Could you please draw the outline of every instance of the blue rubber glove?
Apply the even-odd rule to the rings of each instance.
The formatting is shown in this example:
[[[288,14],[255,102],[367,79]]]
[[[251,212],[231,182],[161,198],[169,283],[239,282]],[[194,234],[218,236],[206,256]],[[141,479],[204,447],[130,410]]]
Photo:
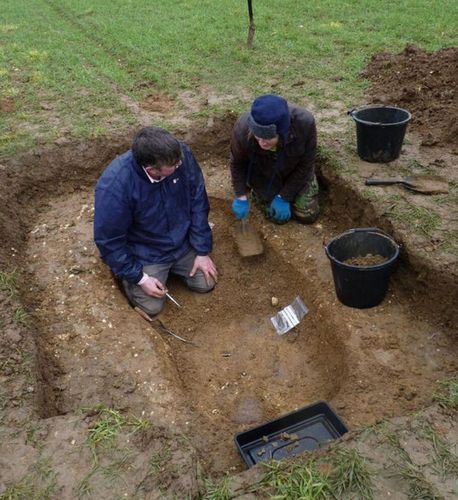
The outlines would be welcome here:
[[[286,222],[291,218],[291,214],[290,203],[282,198],[279,194],[272,201],[269,210],[269,215],[274,221],[279,222]]]
[[[242,200],[237,198],[233,200],[232,206],[232,210],[237,220],[240,220],[246,218],[249,212],[249,204],[248,200]]]

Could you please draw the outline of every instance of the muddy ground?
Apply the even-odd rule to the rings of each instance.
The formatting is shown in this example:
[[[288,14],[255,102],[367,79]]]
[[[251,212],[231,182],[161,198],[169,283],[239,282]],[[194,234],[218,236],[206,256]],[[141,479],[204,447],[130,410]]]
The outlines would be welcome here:
[[[231,192],[227,162],[230,131],[236,117],[230,112],[176,132],[190,144],[204,171],[211,200],[211,215],[215,243],[213,255],[221,276],[215,291],[205,295],[192,294],[178,281],[171,280],[169,290],[182,306],[181,310],[169,301],[160,319],[167,328],[196,345],[184,343],[145,322],[128,305],[98,255],[92,240],[93,190],[96,179],[112,158],[129,148],[132,132],[105,140],[66,144],[28,153],[1,166],[1,270],[18,272],[19,294],[2,293],[1,391],[2,427],[0,492],[15,486],[30,494],[47,493],[50,498],[73,498],[88,495],[97,498],[193,498],[203,491],[203,478],[237,474],[246,469],[233,444],[234,434],[321,399],[329,402],[352,430],[392,417],[403,417],[430,405],[438,382],[458,373],[456,334],[458,282],[456,228],[457,175],[456,170],[456,137],[447,135],[456,122],[446,121],[457,109],[449,72],[457,52],[453,49],[430,55],[409,46],[400,55],[376,55],[365,73],[374,80],[367,102],[401,105],[415,114],[400,159],[387,165],[365,163],[356,157],[352,123],[337,124],[341,131],[329,137],[325,132],[326,113],[314,109],[325,146],[318,163],[323,212],[316,224],[303,226],[293,222],[283,226],[273,225],[255,209],[250,218],[264,240],[264,255],[242,260],[233,241],[234,222],[230,210]],[[401,243],[401,256],[385,300],[377,307],[363,310],[345,307],[336,298],[330,264],[322,245],[351,227],[381,227]],[[424,196],[404,191],[401,187],[364,188],[363,177],[399,171],[439,173],[450,181],[449,195]],[[116,409],[127,418],[148,420],[150,426],[124,426],[116,443],[100,451],[97,464],[87,445],[88,432],[95,427],[100,403]],[[293,331],[278,337],[269,319],[297,296],[310,308],[307,316]],[[173,113],[169,98],[157,96],[138,106],[153,119]],[[427,231],[403,214],[411,214],[412,208],[435,212],[441,223]],[[401,67],[405,79],[393,85],[391,66]]]

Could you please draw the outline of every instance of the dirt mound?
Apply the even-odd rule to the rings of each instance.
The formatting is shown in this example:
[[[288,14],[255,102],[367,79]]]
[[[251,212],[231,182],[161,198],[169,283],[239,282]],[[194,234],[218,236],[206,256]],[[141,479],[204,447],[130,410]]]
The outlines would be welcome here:
[[[422,138],[422,145],[428,146],[453,143],[454,151],[458,150],[458,126],[456,120],[458,109],[456,94],[458,80],[456,68],[458,67],[458,48],[454,47],[440,50],[436,52],[427,52],[413,45],[408,44],[400,54],[381,53],[373,56],[370,62],[361,75],[372,81],[369,92],[372,102],[398,106],[409,110],[412,114],[411,128],[420,134]]]

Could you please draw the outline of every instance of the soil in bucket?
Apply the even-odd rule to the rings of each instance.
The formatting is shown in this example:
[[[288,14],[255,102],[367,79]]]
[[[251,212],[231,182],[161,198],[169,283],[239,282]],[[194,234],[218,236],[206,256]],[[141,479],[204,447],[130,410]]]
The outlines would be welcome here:
[[[401,108],[380,106],[378,107],[368,107],[350,111],[349,114],[354,120],[356,124],[357,142],[357,149],[359,157],[365,161],[385,163],[395,160],[400,156],[402,146],[408,122],[411,120],[411,113]]]
[[[358,308],[369,308],[378,305],[385,297],[388,287],[389,279],[399,254],[399,247],[393,239],[382,231],[376,228],[359,228],[350,230],[335,238],[325,246],[325,252],[330,260],[337,298],[346,306]],[[372,260],[375,255],[376,261]]]

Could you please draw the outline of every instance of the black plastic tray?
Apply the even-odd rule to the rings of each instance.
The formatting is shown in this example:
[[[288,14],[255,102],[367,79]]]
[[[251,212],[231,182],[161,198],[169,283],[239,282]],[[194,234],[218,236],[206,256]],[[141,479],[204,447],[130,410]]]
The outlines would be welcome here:
[[[318,402],[246,431],[238,433],[234,437],[237,448],[249,468],[258,463],[273,459],[278,460],[299,455],[306,451],[318,449],[346,433],[349,429],[324,400]]]

